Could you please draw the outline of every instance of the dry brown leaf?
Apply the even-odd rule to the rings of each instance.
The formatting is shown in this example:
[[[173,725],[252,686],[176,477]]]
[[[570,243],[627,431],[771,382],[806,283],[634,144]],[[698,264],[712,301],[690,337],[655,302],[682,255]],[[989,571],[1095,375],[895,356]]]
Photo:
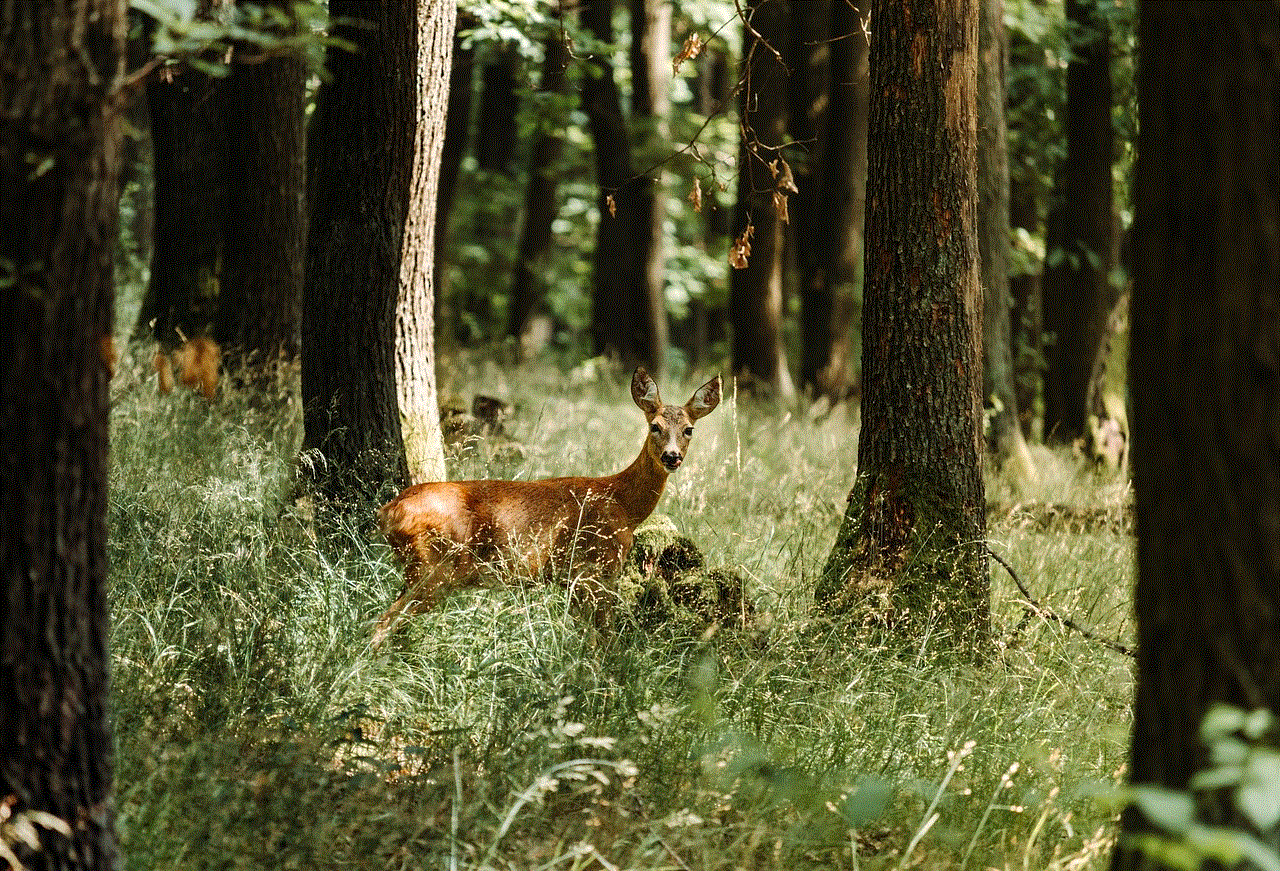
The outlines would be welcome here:
[[[700,182],[700,178],[695,176],[691,190],[688,199],[691,203],[695,212],[700,213],[702,208],[702,191]]]
[[[783,158],[779,157],[769,163],[768,165],[776,184],[776,189],[792,192],[798,192],[791,169],[788,164]]]
[[[788,204],[788,195],[779,190],[775,189],[772,193],[772,199],[774,208],[781,222],[785,224],[789,224]]]
[[[734,240],[729,253],[729,263],[733,269],[743,269],[747,267],[751,251],[750,241],[754,231],[754,226],[749,222],[740,236]]]
[[[613,194],[606,194],[606,202],[610,216],[612,217],[616,217],[616,201]]]
[[[704,45],[699,34],[695,32],[689,35],[684,42],[680,51],[673,59],[673,75],[678,75],[680,67],[684,60],[693,59],[699,55]]]

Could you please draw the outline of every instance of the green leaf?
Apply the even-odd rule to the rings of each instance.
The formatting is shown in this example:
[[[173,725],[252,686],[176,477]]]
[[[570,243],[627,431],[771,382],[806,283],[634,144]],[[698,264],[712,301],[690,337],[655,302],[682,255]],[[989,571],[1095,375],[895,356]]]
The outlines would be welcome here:
[[[1280,754],[1272,750],[1259,750],[1254,752],[1245,767],[1242,782],[1235,795],[1235,802],[1239,811],[1251,821],[1260,831],[1269,831],[1280,822]]]
[[[1212,746],[1218,741],[1240,730],[1245,722],[1245,713],[1241,709],[1225,704],[1215,703],[1205,715],[1200,728],[1200,739],[1207,746]]]
[[[1133,802],[1150,822],[1169,833],[1176,834],[1186,834],[1195,823],[1195,805],[1190,795],[1154,786],[1140,786],[1132,788]]]
[[[1216,768],[1203,770],[1192,776],[1188,787],[1193,790],[1213,790],[1239,784],[1243,776],[1243,767],[1236,765],[1227,765]]]

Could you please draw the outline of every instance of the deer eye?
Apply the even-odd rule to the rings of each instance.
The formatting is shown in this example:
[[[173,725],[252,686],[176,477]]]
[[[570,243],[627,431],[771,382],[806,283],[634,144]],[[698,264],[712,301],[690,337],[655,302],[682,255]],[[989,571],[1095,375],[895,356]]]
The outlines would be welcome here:
[[[661,427],[655,423],[650,425],[650,432],[654,434],[661,434]]]
[[[684,433],[685,437],[692,437],[694,430],[694,428],[690,426],[685,428]]]

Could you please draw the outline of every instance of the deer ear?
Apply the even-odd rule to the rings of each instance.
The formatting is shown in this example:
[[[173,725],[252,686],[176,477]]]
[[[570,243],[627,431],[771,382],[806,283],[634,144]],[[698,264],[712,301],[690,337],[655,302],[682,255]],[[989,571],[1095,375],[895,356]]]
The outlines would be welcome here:
[[[652,416],[658,412],[662,405],[657,385],[643,367],[637,367],[633,375],[631,386],[631,391],[634,402],[648,415]]]
[[[716,408],[721,398],[721,377],[717,376],[696,390],[686,406],[691,419],[696,420],[706,415]]]

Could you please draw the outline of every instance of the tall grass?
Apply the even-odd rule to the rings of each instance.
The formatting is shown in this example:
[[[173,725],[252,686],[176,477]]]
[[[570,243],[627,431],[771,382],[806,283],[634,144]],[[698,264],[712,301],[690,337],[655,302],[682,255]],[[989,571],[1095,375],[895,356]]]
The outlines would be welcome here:
[[[825,415],[755,407],[729,390],[719,410],[699,423],[687,465],[674,475],[659,507],[717,563],[739,571],[759,611],[758,625],[748,632],[689,638],[670,630],[592,643],[558,589],[507,589],[457,595],[373,653],[368,646],[370,623],[398,591],[399,576],[385,545],[353,530],[340,558],[317,549],[291,470],[301,434],[297,399],[270,402],[227,392],[212,406],[190,392],[159,398],[141,363],[116,378],[110,511],[114,682],[120,828],[131,868],[190,868],[1103,868],[1112,812],[1089,797],[1116,777],[1125,756],[1131,687],[1129,662],[1027,611],[1008,577],[993,575],[993,613],[1002,649],[981,666],[952,656],[934,642],[908,649],[813,619],[811,589],[835,533],[853,475],[857,427],[842,408]],[[620,376],[450,361],[441,383],[444,394],[490,393],[515,403],[508,429],[526,447],[524,460],[498,468],[481,445],[453,459],[450,476],[600,474],[619,470],[638,452],[644,427]],[[1043,529],[1024,511],[992,516],[990,537],[1045,603],[1113,635],[1126,635],[1133,546],[1124,532]],[[1126,490],[1062,454],[1037,453],[1044,477],[1031,501],[1122,507]],[[662,384],[665,400],[682,403],[695,384]],[[988,487],[1003,499],[1013,486],[994,477]]]

